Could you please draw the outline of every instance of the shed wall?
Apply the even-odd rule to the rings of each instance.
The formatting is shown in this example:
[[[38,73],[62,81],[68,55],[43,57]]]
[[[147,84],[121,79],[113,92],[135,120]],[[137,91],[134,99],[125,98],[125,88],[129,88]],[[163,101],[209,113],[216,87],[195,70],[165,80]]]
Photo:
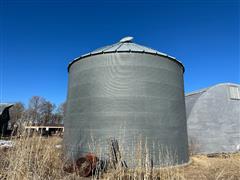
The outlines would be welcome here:
[[[236,100],[230,99],[229,94],[229,86],[238,86],[240,93],[240,86],[235,84],[221,84],[209,88],[196,99],[194,104],[192,104],[192,97],[187,95],[186,100],[186,108],[188,116],[187,123],[188,121],[188,130],[189,140],[194,142],[196,146],[196,152],[203,153],[229,152],[234,152],[240,143],[240,100]]]

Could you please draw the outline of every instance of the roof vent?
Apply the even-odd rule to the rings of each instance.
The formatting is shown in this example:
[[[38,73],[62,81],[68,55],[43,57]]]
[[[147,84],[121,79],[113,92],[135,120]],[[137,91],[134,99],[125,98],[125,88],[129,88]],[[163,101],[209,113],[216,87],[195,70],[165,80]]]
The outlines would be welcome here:
[[[128,36],[123,38],[119,41],[122,43],[128,42],[132,42],[133,38],[133,37]]]

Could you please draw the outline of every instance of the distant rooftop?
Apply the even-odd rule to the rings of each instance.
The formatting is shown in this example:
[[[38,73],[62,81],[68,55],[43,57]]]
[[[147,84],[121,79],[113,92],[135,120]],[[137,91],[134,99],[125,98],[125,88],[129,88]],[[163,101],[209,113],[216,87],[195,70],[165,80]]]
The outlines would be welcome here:
[[[231,83],[218,83],[220,84],[216,84],[212,86],[206,87],[208,88],[203,88],[195,91],[189,92],[191,93],[186,93],[185,96],[189,96],[202,93],[207,91],[209,89],[213,87],[220,86],[239,86],[239,84]]]

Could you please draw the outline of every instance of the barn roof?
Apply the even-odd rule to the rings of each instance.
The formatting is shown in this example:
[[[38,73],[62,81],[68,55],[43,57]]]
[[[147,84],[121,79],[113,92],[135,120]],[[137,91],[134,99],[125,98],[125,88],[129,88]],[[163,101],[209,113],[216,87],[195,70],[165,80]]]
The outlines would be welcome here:
[[[0,103],[0,115],[1,115],[5,108],[9,108],[14,105],[10,103]]]

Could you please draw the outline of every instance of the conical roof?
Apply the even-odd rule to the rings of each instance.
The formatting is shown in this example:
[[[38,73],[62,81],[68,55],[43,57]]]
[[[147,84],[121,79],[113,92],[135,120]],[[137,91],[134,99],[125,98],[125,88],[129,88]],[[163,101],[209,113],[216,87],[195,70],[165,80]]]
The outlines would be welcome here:
[[[99,54],[112,53],[130,52],[137,53],[144,53],[148,54],[157,55],[161,56],[166,57],[179,63],[183,68],[184,70],[183,64],[174,57],[171,56],[153,49],[147,47],[134,43],[133,42],[133,37],[124,37],[118,42],[112,45],[104,46],[106,47],[99,48],[89,53],[88,53],[76,58],[69,64],[68,69],[69,71],[70,66],[75,62],[83,58],[90,56]]]

